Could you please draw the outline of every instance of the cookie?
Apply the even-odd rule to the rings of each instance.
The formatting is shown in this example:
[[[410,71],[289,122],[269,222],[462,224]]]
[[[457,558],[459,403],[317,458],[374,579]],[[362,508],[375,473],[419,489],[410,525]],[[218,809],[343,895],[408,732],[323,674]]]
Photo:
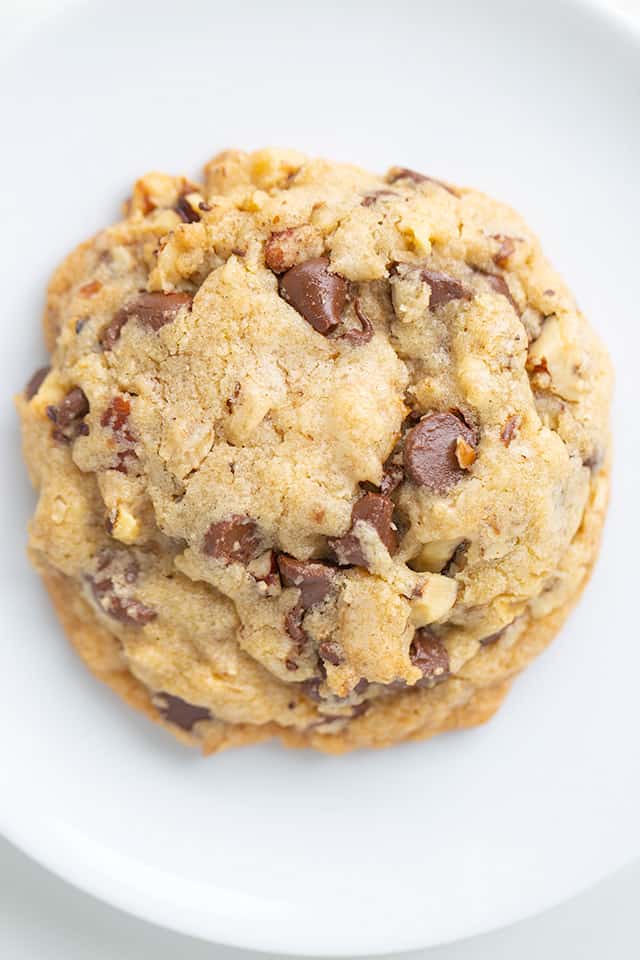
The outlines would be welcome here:
[[[18,402],[26,462],[39,499],[30,530],[30,550],[70,640],[96,676],[179,738],[208,752],[278,736],[289,746],[310,746],[335,753],[363,746],[382,746],[483,722],[498,708],[516,674],[551,641],[583,588],[596,556],[609,490],[609,412],[612,376],[607,354],[525,223],[511,209],[481,194],[396,166],[384,176],[286,151],[264,150],[253,154],[226,151],[207,163],[201,184],[153,172],[136,182],[121,221],[83,244],[64,261],[50,283],[44,321],[51,366],[34,373]]]

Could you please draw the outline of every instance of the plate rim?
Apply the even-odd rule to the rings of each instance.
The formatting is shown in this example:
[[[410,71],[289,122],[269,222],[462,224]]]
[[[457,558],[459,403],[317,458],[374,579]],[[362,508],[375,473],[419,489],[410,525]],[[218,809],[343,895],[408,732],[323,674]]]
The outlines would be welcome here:
[[[129,875],[119,885],[94,863],[88,863],[75,853],[72,828],[66,825],[56,834],[47,818],[35,814],[29,803],[21,807],[7,803],[0,811],[0,832],[9,842],[33,861],[78,890],[123,912],[159,927],[209,942],[258,951],[276,951],[287,956],[300,955],[300,945],[293,936],[288,939],[272,929],[267,938],[264,927],[246,926],[239,912],[224,917],[218,912],[208,917],[184,914],[182,901],[172,901],[173,913],[169,913],[162,898],[146,896]],[[600,871],[594,880],[593,875],[578,889],[574,886],[559,899],[556,894],[543,898],[532,908],[530,904],[497,926],[491,921],[474,923],[463,935],[429,941],[420,933],[406,938],[399,947],[396,942],[377,941],[374,946],[364,938],[349,947],[349,956],[376,955],[392,951],[401,952],[454,942],[514,924],[528,917],[533,917],[586,891],[617,870],[638,858],[632,856]],[[628,16],[608,0],[554,0],[575,11],[597,19],[602,27],[631,42],[640,54],[640,21]],[[13,36],[7,30],[0,54],[0,63],[10,62],[39,33],[54,19],[73,15],[76,10],[86,5],[85,0],[66,0],[60,10],[27,10],[26,15],[32,22]],[[305,949],[304,956],[345,956],[344,948],[331,938],[319,941],[322,949]],[[124,864],[128,861],[117,853],[114,858]],[[143,867],[136,874],[148,872],[149,868]],[[152,869],[159,877],[162,872]]]

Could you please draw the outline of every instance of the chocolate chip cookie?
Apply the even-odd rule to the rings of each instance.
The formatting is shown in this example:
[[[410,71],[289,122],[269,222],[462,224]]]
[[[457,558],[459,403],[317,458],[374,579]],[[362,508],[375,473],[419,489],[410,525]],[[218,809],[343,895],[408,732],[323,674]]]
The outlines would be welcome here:
[[[39,498],[30,531],[30,550],[70,638],[92,671],[130,702],[184,741],[211,751],[278,735],[286,744],[335,752],[417,738],[486,720],[505,696],[512,678],[552,639],[585,583],[595,557],[608,496],[611,371],[604,349],[522,219],[504,204],[406,168],[394,167],[384,176],[286,151],[224,152],[207,163],[201,183],[152,172],[135,183],[122,220],[83,244],[64,261],[50,283],[44,321],[51,366],[35,372],[18,401],[27,465]]]

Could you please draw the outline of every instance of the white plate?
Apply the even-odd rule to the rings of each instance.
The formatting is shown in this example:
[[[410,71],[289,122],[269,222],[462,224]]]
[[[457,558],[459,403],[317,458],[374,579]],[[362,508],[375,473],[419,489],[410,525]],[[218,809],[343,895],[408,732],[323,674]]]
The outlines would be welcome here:
[[[640,763],[636,737],[640,646],[637,628],[638,448],[638,280],[640,45],[615,20],[567,0],[434,2],[329,0],[309,7],[280,0],[245,2],[109,3],[73,7],[32,35],[0,65],[4,143],[0,152],[2,293],[2,484],[0,706],[2,740],[0,823],[10,839],[63,877],[114,904],[160,924],[218,941],[282,952],[375,953],[438,943],[504,924],[564,899],[640,852]],[[70,246],[114,217],[131,180],[148,167],[188,172],[224,145],[252,146],[287,144],[383,169],[395,162],[479,186],[513,203],[530,219],[614,353],[618,371],[615,492],[602,557],[583,602],[556,645],[518,681],[508,702],[489,727],[424,743],[333,759],[264,745],[204,760],[186,751],[94,682],[69,649],[24,555],[25,525],[33,504],[17,449],[17,430],[8,399],[40,361],[39,314],[47,273]]]

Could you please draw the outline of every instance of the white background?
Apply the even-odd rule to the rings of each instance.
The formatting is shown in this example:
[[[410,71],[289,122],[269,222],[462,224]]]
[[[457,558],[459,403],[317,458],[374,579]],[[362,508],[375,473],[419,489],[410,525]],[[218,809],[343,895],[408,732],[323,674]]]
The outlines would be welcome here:
[[[124,960],[153,957],[157,960],[172,960],[179,955],[182,960],[249,958],[250,953],[205,944],[151,927],[94,901],[49,875],[7,844],[0,841],[0,956],[13,960],[45,958]],[[589,960],[609,956],[622,960],[640,955],[640,933],[637,929],[635,909],[640,891],[640,864],[635,863],[581,897],[538,917],[501,931],[461,943],[406,955],[434,960],[479,960],[512,957],[522,960],[544,957]],[[0,30],[25,31],[39,18],[62,6],[66,0],[0,0]],[[625,12],[640,17],[640,0],[618,0],[613,4]]]

